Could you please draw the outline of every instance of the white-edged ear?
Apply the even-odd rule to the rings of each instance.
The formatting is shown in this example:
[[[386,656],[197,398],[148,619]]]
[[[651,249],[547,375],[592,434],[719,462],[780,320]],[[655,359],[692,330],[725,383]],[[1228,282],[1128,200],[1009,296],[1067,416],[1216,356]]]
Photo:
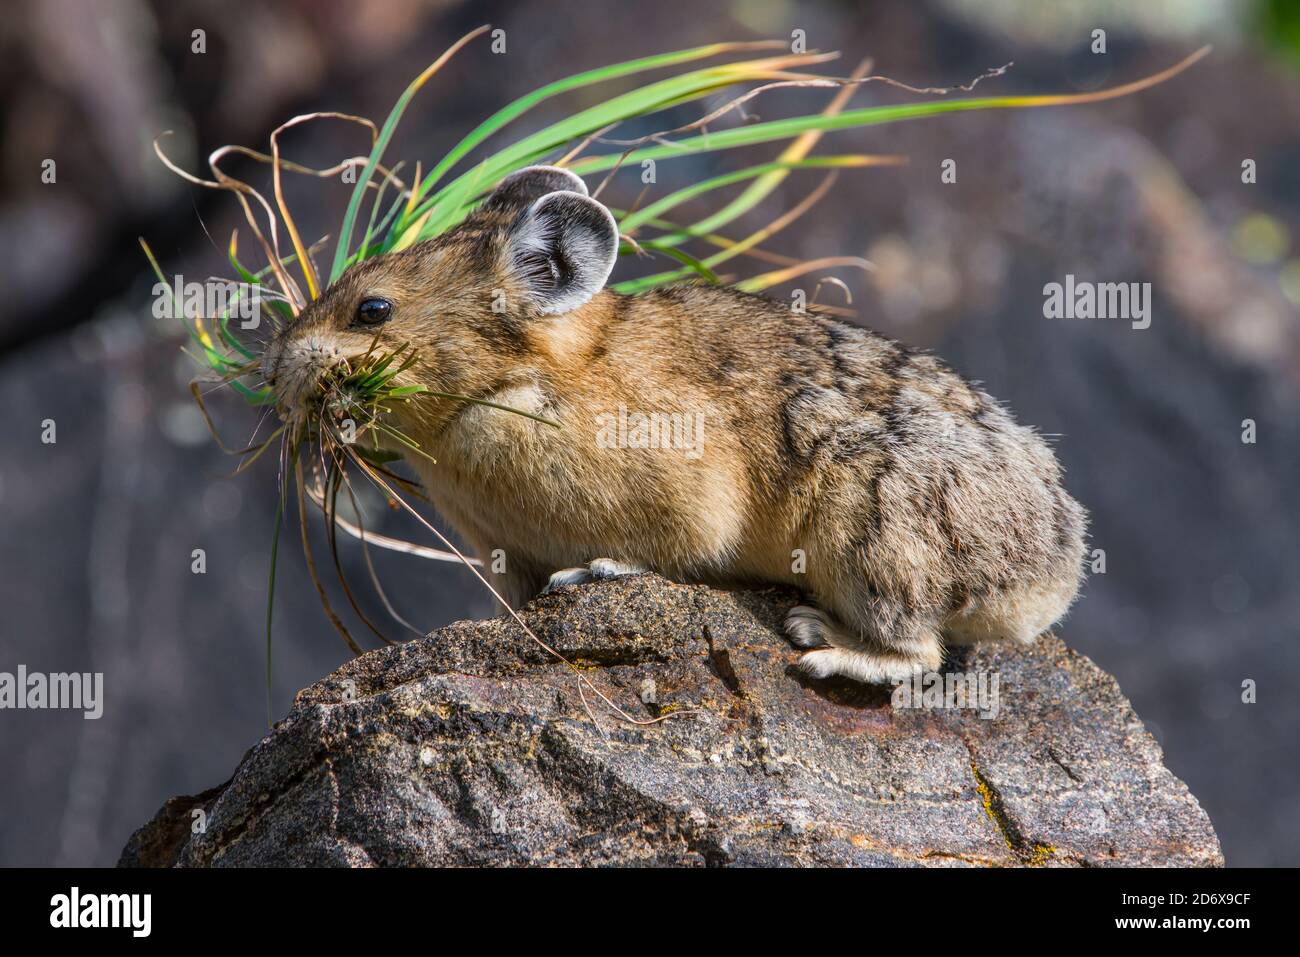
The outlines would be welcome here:
[[[526,287],[539,313],[548,314],[567,312],[587,302],[603,287],[614,266],[619,246],[618,227],[612,215],[602,204],[577,191],[560,190],[541,197],[517,217],[509,228],[504,249],[505,265],[514,277]]]
[[[513,217],[543,196],[556,191],[569,191],[587,195],[589,191],[581,178],[569,170],[552,166],[532,166],[517,171],[504,178],[483,203],[481,210],[489,214],[506,214]]]

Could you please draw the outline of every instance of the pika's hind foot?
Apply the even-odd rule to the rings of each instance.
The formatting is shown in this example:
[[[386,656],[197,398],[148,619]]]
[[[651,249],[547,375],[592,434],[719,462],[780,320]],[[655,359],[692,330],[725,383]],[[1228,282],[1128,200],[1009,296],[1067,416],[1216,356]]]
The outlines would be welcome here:
[[[822,679],[837,675],[868,683],[892,682],[909,678],[915,671],[935,670],[942,660],[942,646],[935,632],[916,627],[910,637],[897,636],[893,643],[901,647],[888,648],[853,633],[827,612],[811,606],[802,605],[793,607],[787,614],[784,625],[787,636],[795,646],[809,650],[797,661],[797,667],[810,677]]]
[[[801,656],[797,664],[800,671],[812,678],[823,679],[838,675],[866,683],[889,683],[906,680],[916,673],[924,670],[924,663],[901,656],[830,647],[810,651]]]
[[[607,558],[594,559],[589,565],[559,570],[551,575],[541,594],[546,594],[564,586],[581,584],[593,581],[607,580],[645,572],[649,569],[642,565],[622,562]]]

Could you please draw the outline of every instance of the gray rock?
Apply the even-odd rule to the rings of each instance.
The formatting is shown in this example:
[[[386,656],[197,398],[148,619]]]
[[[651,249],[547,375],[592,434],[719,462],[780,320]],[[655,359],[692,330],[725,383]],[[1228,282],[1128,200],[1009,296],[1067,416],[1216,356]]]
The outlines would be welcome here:
[[[988,719],[971,709],[894,707],[892,689],[805,680],[790,666],[797,654],[780,636],[780,619],[797,596],[781,591],[729,593],[642,576],[560,590],[533,601],[522,614],[536,635],[575,664],[577,673],[535,645],[509,618],[455,623],[417,641],[367,653],[300,693],[289,716],[247,754],[228,783],[194,798],[173,798],[131,838],[119,863],[134,866],[321,865],[1193,865],[1222,866],[1223,856],[1208,818],[1184,785],[1163,766],[1161,752],[1111,677],[1049,635],[1030,648],[985,648],[956,652],[948,670],[998,676],[998,714]],[[595,690],[639,722],[621,719]]]

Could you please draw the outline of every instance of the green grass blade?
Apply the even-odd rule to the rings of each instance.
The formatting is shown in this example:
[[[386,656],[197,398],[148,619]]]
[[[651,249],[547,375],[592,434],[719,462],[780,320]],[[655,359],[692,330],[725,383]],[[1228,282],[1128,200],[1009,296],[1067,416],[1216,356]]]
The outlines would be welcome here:
[[[659,111],[667,106],[699,99],[714,91],[746,81],[766,78],[775,74],[776,64],[785,62],[789,57],[745,61],[697,70],[658,81],[617,96],[581,111],[518,141],[487,158],[481,165],[484,171],[482,190],[488,190],[505,175],[561,146],[617,122]],[[412,218],[432,208],[468,174],[463,175],[417,206]]]
[[[561,94],[618,78],[707,58],[735,50],[772,45],[767,43],[751,44],[717,43],[628,61],[575,74],[542,87],[514,101],[485,120],[467,135],[434,167],[420,184],[417,193],[417,202],[461,159],[495,133],[542,102]]]
[[[349,257],[349,247],[354,226],[368,184],[401,118],[410,102],[428,80],[451,56],[472,39],[487,31],[486,25],[467,34],[450,47],[444,54],[406,87],[384,123],[351,196],[339,234],[329,276],[329,283],[333,283],[341,274]]]
[[[684,264],[687,268],[640,279],[627,281],[611,286],[613,291],[624,294],[630,294],[662,284],[665,280],[655,278],[666,276],[675,279],[697,274],[713,285],[723,285],[719,276],[704,262],[680,249],[673,246],[660,246],[653,241],[642,244],[646,248],[650,248]]]
[[[774,171],[814,168],[836,168],[859,167],[870,165],[869,158],[862,156],[847,155],[817,157],[791,162],[776,161],[753,166],[705,180],[669,194],[626,216],[619,224],[621,233],[629,235],[637,229],[679,205],[707,192],[740,182],[756,178]]]
[[[1210,48],[1206,46],[1165,71],[1132,83],[1091,93],[966,98],[863,108],[830,115],[818,114],[764,122],[690,137],[671,144],[640,148],[629,154],[613,153],[576,160],[570,168],[579,174],[609,170],[621,164],[638,164],[647,159],[668,159],[690,152],[711,152],[784,140],[811,131],[830,131],[878,125],[951,113],[984,110],[1024,108],[1092,103],[1124,96],[1155,85],[1182,71],[1206,55]]]

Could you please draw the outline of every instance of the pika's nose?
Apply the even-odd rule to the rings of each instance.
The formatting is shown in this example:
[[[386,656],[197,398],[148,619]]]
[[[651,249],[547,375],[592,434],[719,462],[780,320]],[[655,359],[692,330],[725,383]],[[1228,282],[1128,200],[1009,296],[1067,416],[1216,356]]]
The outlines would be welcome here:
[[[313,334],[274,341],[263,356],[262,365],[263,376],[273,390],[279,403],[288,408],[295,408],[317,387],[321,379],[342,360],[342,352],[331,337]]]

